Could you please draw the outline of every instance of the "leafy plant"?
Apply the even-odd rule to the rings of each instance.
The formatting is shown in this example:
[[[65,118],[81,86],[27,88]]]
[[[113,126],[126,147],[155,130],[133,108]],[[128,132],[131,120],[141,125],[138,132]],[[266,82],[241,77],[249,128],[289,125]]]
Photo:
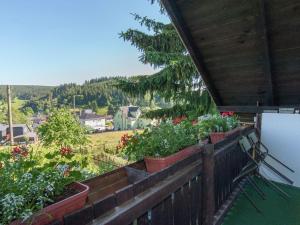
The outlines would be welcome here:
[[[46,206],[54,202],[57,197],[63,194],[67,185],[74,181],[84,179],[84,174],[81,169],[85,166],[86,161],[78,158],[76,154],[74,154],[71,148],[62,148],[59,150],[43,155],[38,154],[31,149],[30,150],[24,146],[19,147],[14,147],[11,151],[5,150],[0,153],[0,224],[8,224],[14,220],[18,220],[29,222],[34,219],[32,216]],[[41,163],[40,158],[42,157],[47,162]]]
[[[199,119],[199,129],[200,139],[202,140],[207,139],[211,132],[226,132],[235,128],[238,126],[238,118],[235,116],[224,115],[220,115],[216,114],[217,115],[209,115],[201,116]]]
[[[103,174],[111,171],[117,169],[117,167],[114,163],[113,161],[100,161],[99,164],[99,170],[100,174]]]
[[[83,128],[78,120],[69,110],[65,109],[57,109],[52,112],[49,117],[47,121],[38,128],[39,136],[45,146],[56,146],[60,147],[69,146],[74,147],[82,145],[85,145],[88,141],[85,128]]]
[[[198,135],[198,127],[187,120],[184,120],[180,123],[174,125],[171,121],[163,122],[158,126],[147,129],[142,133],[140,135],[137,131],[132,135],[125,135],[122,137],[118,148],[123,150],[125,154],[129,159],[133,160],[137,160],[141,159],[146,156],[162,157],[170,155],[177,152],[185,147],[192,145],[197,143]]]

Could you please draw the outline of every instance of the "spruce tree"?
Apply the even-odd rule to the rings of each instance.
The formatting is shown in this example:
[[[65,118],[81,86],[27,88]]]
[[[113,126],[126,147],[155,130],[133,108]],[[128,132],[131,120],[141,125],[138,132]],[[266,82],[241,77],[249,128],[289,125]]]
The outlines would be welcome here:
[[[138,49],[141,53],[139,60],[145,64],[149,64],[159,71],[151,75],[144,75],[121,79],[119,80],[118,87],[132,96],[139,96],[149,94],[152,96],[157,93],[166,100],[173,103],[173,107],[165,109],[152,110],[145,115],[151,118],[174,117],[184,115],[194,118],[205,113],[211,112],[215,109],[214,104],[189,54],[186,49],[172,24],[165,24],[146,17],[142,17],[136,14],[133,14],[135,20],[142,26],[147,28],[148,32],[143,32],[137,29],[129,29],[125,32],[121,32],[120,37],[129,42]],[[151,4],[156,1],[151,0]],[[162,13],[164,13],[162,8]]]

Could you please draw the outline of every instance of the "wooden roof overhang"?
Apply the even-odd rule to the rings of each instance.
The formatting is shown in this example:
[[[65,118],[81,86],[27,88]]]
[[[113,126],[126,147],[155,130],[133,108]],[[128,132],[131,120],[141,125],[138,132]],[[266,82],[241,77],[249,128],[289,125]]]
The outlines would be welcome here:
[[[290,107],[299,108],[300,104],[300,0],[161,0],[166,9],[200,73],[209,91],[220,111],[232,111],[250,113],[282,107]],[[256,106],[258,102],[260,107]]]

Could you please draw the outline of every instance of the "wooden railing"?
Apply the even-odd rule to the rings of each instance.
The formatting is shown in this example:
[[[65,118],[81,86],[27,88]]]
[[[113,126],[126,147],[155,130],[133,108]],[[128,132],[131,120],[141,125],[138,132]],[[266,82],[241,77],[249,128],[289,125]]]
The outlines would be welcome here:
[[[236,132],[223,141],[215,145],[215,157],[214,155],[215,161],[214,173],[215,207],[215,212],[217,212],[228,198],[233,191],[236,187],[236,184],[233,183],[234,178],[239,174],[242,168],[246,165],[248,161],[248,157],[242,151],[238,142],[240,136],[248,133],[254,129],[248,128],[240,132]]]
[[[199,150],[196,154],[177,163],[157,173],[151,174],[141,179],[134,182],[110,195],[96,201],[75,213],[65,216],[64,221],[65,225],[82,225],[86,224],[117,225],[142,225],[146,224],[157,225],[212,225],[214,222],[214,216],[228,198],[236,186],[233,181],[247,161],[246,157],[239,147],[238,140],[241,133],[246,133],[252,129],[245,129],[241,132],[237,132],[233,134],[225,140],[215,145],[211,145],[199,146]]]
[[[134,197],[132,198],[124,204],[120,205],[110,212],[95,220],[93,224],[139,224],[162,224],[167,225],[176,224],[180,225],[189,224],[195,224],[202,219],[201,210],[199,202],[201,202],[201,175],[202,167],[201,154],[199,153],[192,157],[182,161],[173,166],[153,175],[149,176],[146,180],[135,183],[132,188]],[[154,182],[155,184],[151,187],[141,191],[141,187],[148,182]],[[138,191],[133,191],[138,187]]]

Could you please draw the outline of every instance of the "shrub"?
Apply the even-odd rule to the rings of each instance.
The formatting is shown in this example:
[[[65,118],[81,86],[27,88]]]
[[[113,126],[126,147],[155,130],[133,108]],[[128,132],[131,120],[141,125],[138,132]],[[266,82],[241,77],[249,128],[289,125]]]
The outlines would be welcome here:
[[[42,124],[38,129],[39,136],[45,146],[49,147],[50,146],[59,146],[57,147],[70,146],[75,147],[87,144],[88,141],[85,128],[81,126],[80,122],[78,120],[69,110],[65,109],[59,109],[53,111],[50,115],[46,123]]]
[[[177,152],[185,147],[192,145],[197,143],[198,135],[198,130],[197,126],[195,126],[189,121],[185,120],[177,124],[173,124],[171,121],[163,122],[158,126],[149,128],[140,134],[136,132],[132,135],[125,135],[122,137],[118,148],[123,150],[125,154],[131,160],[137,160],[141,159],[145,156],[164,157],[172,154]]]
[[[238,126],[238,118],[232,114],[228,115],[222,114],[224,115],[206,115],[199,118],[199,129],[200,139],[203,140],[209,137],[210,133],[215,132],[226,132],[235,128]]]
[[[14,220],[29,221],[32,219],[32,215],[48,205],[54,202],[57,196],[60,196],[64,191],[67,185],[76,180],[81,180],[84,176],[80,170],[86,165],[85,159],[78,159],[75,153],[74,155],[71,148],[63,148],[54,152],[42,156],[47,161],[43,164],[40,163],[41,155],[35,154],[32,149],[30,150],[24,146],[20,147],[14,147],[11,152],[7,151],[0,152],[0,224],[8,224]]]

